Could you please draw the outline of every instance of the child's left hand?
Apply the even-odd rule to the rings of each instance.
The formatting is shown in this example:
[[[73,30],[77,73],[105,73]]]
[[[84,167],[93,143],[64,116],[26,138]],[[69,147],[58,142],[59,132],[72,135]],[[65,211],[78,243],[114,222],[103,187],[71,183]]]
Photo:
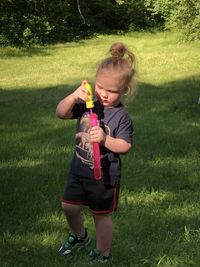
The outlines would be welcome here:
[[[92,143],[97,142],[101,144],[102,146],[105,143],[106,135],[102,128],[99,126],[95,126],[91,128],[90,131],[90,142]]]

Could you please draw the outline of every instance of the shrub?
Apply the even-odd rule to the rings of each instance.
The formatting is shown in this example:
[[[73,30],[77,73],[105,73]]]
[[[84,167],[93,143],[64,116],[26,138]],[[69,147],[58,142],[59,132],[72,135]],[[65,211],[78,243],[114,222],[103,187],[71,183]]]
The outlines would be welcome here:
[[[176,1],[170,0],[146,0],[146,5],[149,10],[154,14],[158,14],[164,19],[165,23],[165,28],[170,29],[177,29],[182,32],[182,35],[183,39],[191,41],[194,40],[200,40],[200,3],[199,1],[191,0],[174,0]]]

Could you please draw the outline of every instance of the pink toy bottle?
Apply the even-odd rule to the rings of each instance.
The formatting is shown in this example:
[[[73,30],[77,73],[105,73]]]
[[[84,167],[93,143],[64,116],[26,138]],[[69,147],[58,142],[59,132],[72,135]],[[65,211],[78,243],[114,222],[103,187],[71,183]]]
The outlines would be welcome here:
[[[100,152],[99,144],[98,142],[94,142],[93,144],[92,142],[93,150],[93,154],[94,170],[94,176],[96,180],[102,179],[101,178],[101,169]],[[98,125],[97,120],[97,114],[91,112],[90,115],[90,125],[91,127],[96,126]]]

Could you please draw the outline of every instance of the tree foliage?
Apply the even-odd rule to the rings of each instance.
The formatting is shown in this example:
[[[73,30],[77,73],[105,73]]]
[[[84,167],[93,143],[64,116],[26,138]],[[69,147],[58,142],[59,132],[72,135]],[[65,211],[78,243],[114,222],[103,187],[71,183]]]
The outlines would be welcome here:
[[[196,40],[200,40],[200,2],[195,0],[146,0],[146,5],[152,14],[159,14],[163,19],[165,23],[165,28],[170,29],[177,29],[182,32],[182,35],[185,40],[191,41]]]
[[[0,0],[0,7],[1,12],[0,45],[29,46],[35,44],[41,44],[68,41],[81,38],[92,35],[96,33],[140,30],[163,26],[170,28],[175,27],[183,31],[188,40],[200,39],[199,25],[200,23],[200,1],[188,0],[98,0],[94,1],[84,0],[26,0]]]

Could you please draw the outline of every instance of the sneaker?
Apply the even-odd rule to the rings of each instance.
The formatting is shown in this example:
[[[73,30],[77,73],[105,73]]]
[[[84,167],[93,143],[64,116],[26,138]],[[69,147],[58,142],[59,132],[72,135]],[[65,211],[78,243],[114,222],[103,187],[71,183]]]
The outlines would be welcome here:
[[[101,263],[106,263],[110,261],[111,259],[111,254],[108,255],[110,256],[106,256],[102,255],[100,251],[96,249],[94,249],[90,251],[89,255],[90,261],[94,261],[96,260]]]
[[[71,254],[73,250],[79,250],[85,247],[90,244],[91,241],[88,235],[87,230],[84,238],[80,238],[75,235],[76,234],[70,233],[69,235],[64,243],[60,248],[58,252],[62,255],[66,255]]]

